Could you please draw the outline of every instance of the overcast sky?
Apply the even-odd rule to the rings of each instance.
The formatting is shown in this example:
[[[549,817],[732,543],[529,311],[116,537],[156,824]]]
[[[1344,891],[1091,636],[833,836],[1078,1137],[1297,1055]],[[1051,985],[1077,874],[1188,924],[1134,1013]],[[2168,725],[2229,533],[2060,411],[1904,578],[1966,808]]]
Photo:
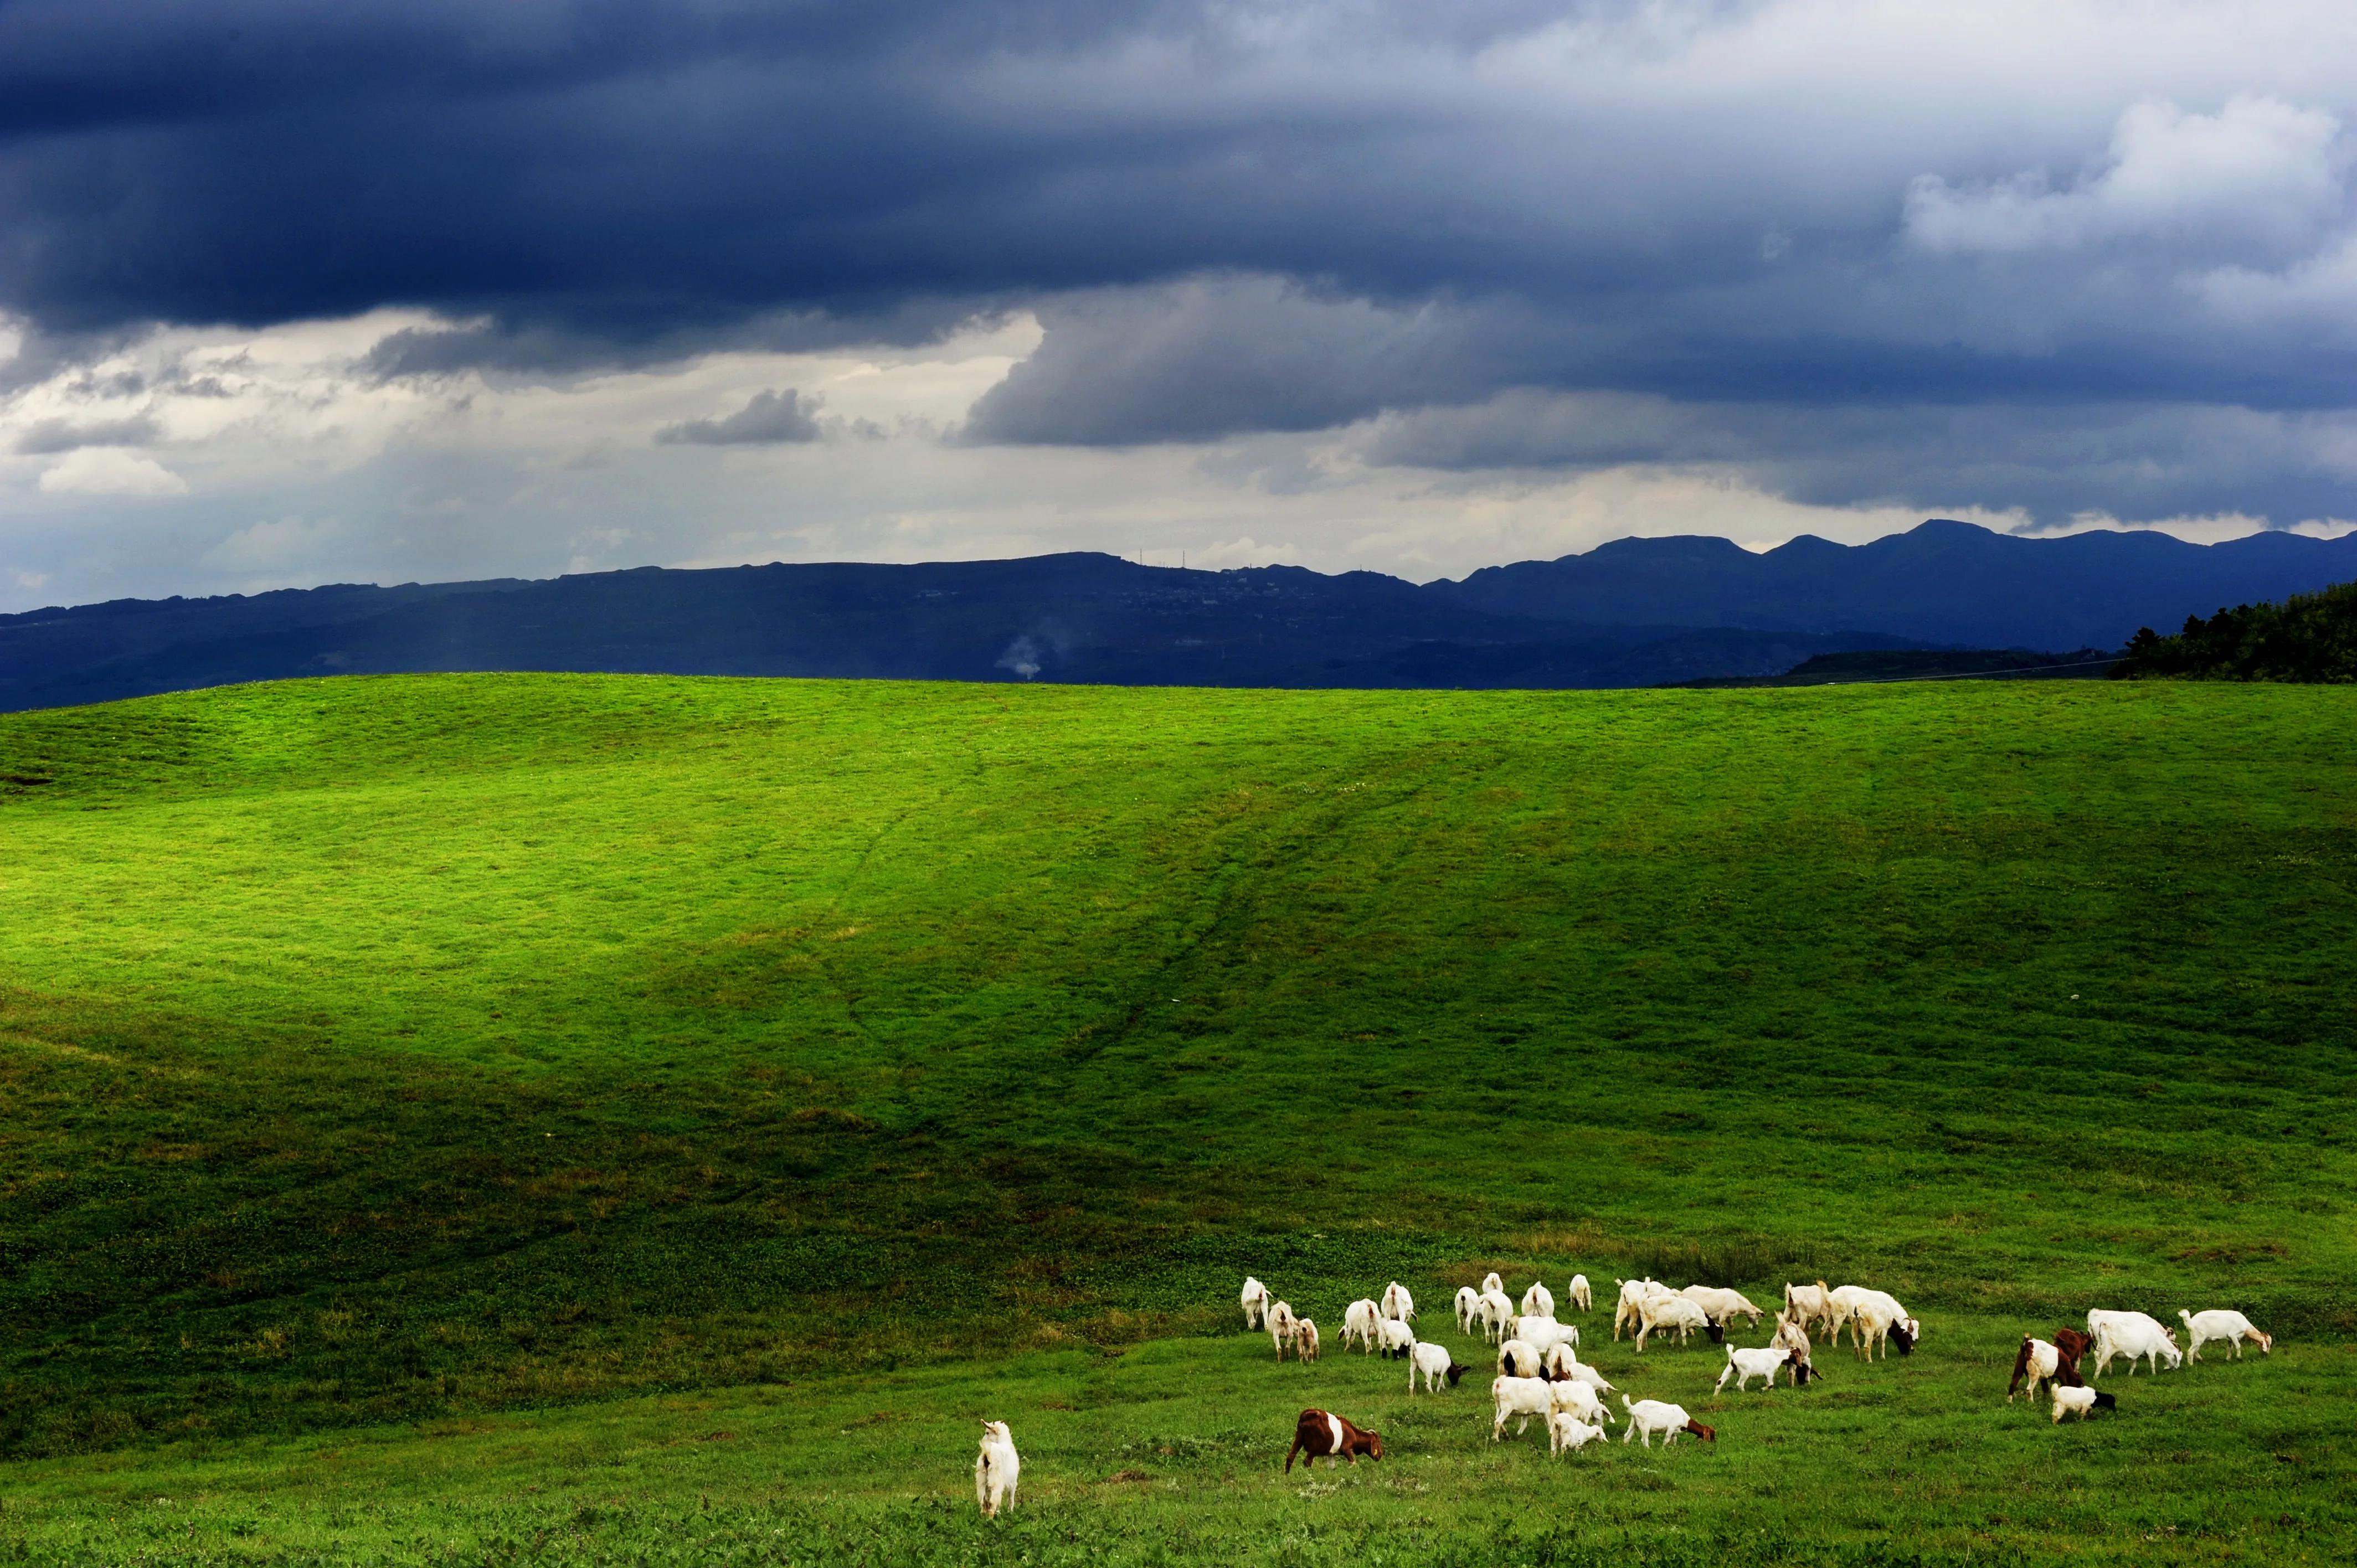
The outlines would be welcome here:
[[[1938,514],[2030,530],[2152,523],[2201,540],[2276,526],[2341,532],[2357,478],[2357,8],[2341,0],[1641,0],[1186,4],[1186,0],[0,0],[0,610],[113,596],[781,559],[917,560],[1092,548],[1215,566],[1281,560],[1428,578],[1644,532],[1864,540]]]

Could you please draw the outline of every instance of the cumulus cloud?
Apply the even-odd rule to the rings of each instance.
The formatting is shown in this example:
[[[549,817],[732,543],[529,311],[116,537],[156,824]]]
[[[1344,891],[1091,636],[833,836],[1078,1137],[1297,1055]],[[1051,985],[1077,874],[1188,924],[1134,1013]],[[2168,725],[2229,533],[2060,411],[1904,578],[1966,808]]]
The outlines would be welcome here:
[[[658,443],[714,446],[791,444],[820,441],[823,433],[816,416],[822,399],[807,398],[794,388],[758,392],[742,409],[724,417],[692,420],[662,427],[655,437]]]
[[[2053,188],[2044,170],[2031,169],[1982,185],[1959,187],[1932,173],[1917,177],[1908,190],[1904,228],[1913,244],[1931,252],[1998,253],[2078,249],[2128,239],[2160,239],[2181,246],[2282,249],[2302,246],[2343,212],[2342,160],[2336,153],[2341,121],[2330,112],[2244,93],[2232,98],[2214,114],[2184,112],[2169,102],[2134,104],[2120,115],[2104,166],[2062,188]]]
[[[74,450],[42,472],[37,485],[42,494],[145,498],[160,498],[185,495],[189,488],[186,480],[154,459],[113,446],[84,446]]]

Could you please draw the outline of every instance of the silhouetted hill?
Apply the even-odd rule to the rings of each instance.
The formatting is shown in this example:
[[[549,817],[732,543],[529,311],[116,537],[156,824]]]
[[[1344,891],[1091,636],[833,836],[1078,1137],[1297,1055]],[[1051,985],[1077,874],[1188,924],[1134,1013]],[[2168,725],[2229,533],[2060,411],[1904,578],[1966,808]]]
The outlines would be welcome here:
[[[527,583],[507,581],[381,589],[348,586],[199,600],[130,601],[0,618],[0,709],[53,705],[258,679],[350,672],[524,670],[1259,686],[1639,686],[1697,674],[1770,671],[1834,648],[1904,646],[1905,640],[1870,632],[1830,635],[1668,627],[1581,628],[1469,609],[1403,580],[1364,572],[1330,576],[1288,566],[1216,573],[1143,566],[1104,554],[1076,553],[1020,560],[914,565],[821,564],[681,571],[649,568]]]
[[[687,571],[644,569],[554,578],[382,587],[348,585],[193,600],[125,601],[0,617],[0,709],[63,704],[250,680],[331,673],[499,669],[1174,684],[1371,687],[1627,686],[1778,674],[1821,654],[1931,648],[2115,647],[2133,629],[2237,598],[2280,597],[2357,575],[2357,539],[2330,542],[2276,534],[2204,548],[2148,532],[2017,540],[1963,523],[1936,521],[1859,548],[1804,538],[1758,556],[1717,538],[1622,539],[1579,556],[1486,570],[1459,582],[1419,585],[1373,573],[1327,575],[1291,566],[1208,573],[1146,566],[1096,553],[923,565],[810,564]]]
[[[1983,648],[2117,648],[2144,625],[2169,625],[2224,603],[2281,597],[2357,577],[2357,534],[2332,542],[2274,532],[2204,547],[2146,531],[2091,532],[2050,539],[2018,538],[1958,521],[1933,519],[1907,532],[1853,547],[1806,535],[1758,555],[1717,538],[1623,539],[1579,555],[1486,569],[1436,590],[1468,608],[1577,623],[1725,626],[1821,632],[1860,626],[1925,642]]]

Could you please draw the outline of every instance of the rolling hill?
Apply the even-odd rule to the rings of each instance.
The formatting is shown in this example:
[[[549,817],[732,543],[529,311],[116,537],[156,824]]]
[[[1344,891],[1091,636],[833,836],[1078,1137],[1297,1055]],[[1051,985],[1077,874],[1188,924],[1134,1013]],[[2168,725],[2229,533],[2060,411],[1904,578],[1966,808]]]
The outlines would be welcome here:
[[[976,1412],[1013,1412],[1038,1487],[1009,1539],[1045,1561],[1226,1561],[1306,1529],[1293,1561],[1591,1561],[1640,1547],[1655,1561],[2186,1561],[2331,1558],[2352,1540],[2352,989],[2357,832],[2342,787],[2357,713],[2338,689],[2070,682],[1592,693],[1308,693],[460,674],[285,682],[0,718],[0,1087],[2,1545],[32,1561],[391,1561],[962,1562],[990,1549],[956,1500]],[[1684,1398],[1723,1431],[1716,1447],[1566,1463],[1488,1443],[1478,1376],[1448,1403],[1405,1400],[1380,1360],[1279,1369],[1233,1328],[1236,1283],[1254,1272],[1325,1323],[1390,1277],[1413,1282],[1442,1337],[1448,1290],[1486,1270],[1710,1275],[1769,1297],[1784,1276],[1871,1279],[1926,1318],[1915,1358],[1832,1370],[1823,1389],[1712,1398],[1713,1348],[1635,1357],[1588,1329],[1616,1381]],[[2013,1345],[2102,1303],[2154,1310],[2233,1302],[2280,1336],[2273,1357],[2119,1386],[2125,1415],[2063,1436],[1998,1399]],[[1275,1473],[1293,1410],[1325,1398],[1388,1425],[1394,1460],[1304,1491]]]

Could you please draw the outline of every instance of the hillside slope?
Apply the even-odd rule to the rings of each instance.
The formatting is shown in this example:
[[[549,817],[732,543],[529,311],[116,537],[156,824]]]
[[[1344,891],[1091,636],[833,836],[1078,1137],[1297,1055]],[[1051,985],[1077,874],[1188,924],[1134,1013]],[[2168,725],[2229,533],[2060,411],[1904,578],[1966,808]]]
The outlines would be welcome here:
[[[1497,1256],[1604,1272],[1656,1264],[1743,1279],[1854,1269],[1946,1310],[2067,1315],[2090,1289],[2222,1293],[2301,1335],[2349,1331],[2356,836],[2345,787],[2357,710],[2335,690],[2062,684],[1570,695],[1219,693],[545,676],[302,682],[0,719],[0,1090],[13,1109],[0,1153],[0,1443],[16,1453],[104,1445],[147,1434],[292,1428],[1139,1334],[1220,1317],[1247,1268],[1334,1284]]]

